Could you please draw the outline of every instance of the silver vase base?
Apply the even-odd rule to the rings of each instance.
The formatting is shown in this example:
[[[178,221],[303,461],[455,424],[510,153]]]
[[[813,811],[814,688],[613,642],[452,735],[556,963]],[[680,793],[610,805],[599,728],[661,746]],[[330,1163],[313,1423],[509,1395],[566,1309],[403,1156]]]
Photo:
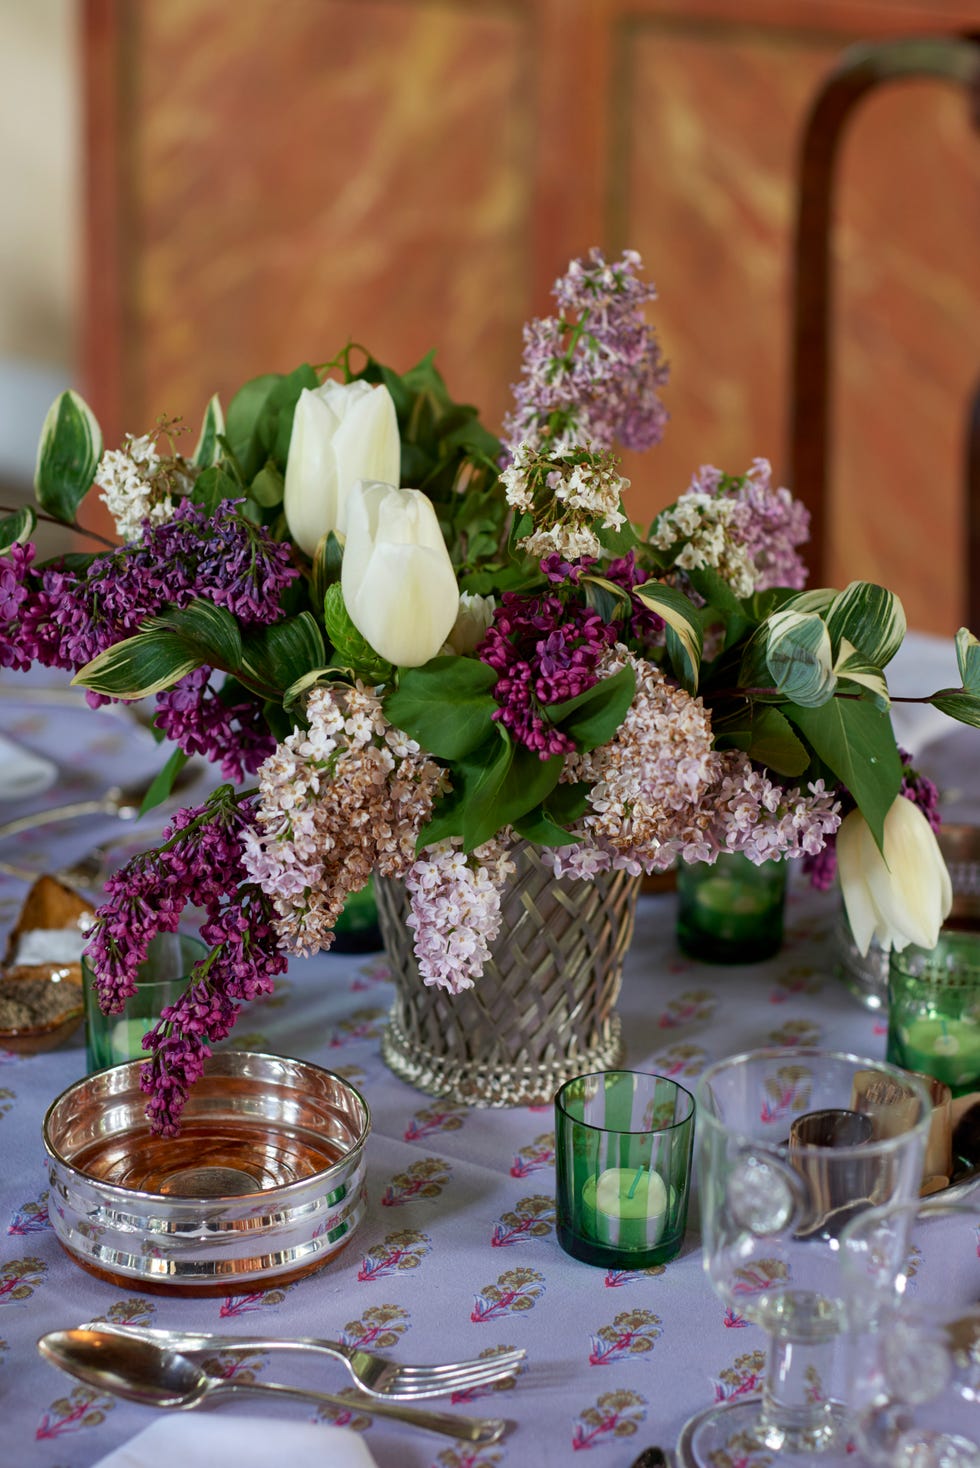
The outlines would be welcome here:
[[[677,1468],[717,1468],[721,1464],[743,1464],[748,1468],[822,1468],[855,1468],[853,1446],[849,1452],[845,1407],[839,1402],[829,1402],[827,1410],[809,1431],[799,1426],[795,1431],[783,1432],[771,1421],[764,1418],[762,1396],[756,1395],[716,1403],[689,1419],[681,1431],[676,1453]]]
[[[491,1054],[478,1058],[448,1056],[428,1049],[407,1034],[399,1022],[397,1006],[390,1013],[380,1046],[384,1061],[395,1075],[424,1093],[463,1104],[492,1108],[550,1105],[561,1084],[576,1076],[619,1067],[624,1057],[620,1019],[614,1015],[605,1022],[600,1039],[585,1048],[544,1060],[513,1053],[505,1059]]]

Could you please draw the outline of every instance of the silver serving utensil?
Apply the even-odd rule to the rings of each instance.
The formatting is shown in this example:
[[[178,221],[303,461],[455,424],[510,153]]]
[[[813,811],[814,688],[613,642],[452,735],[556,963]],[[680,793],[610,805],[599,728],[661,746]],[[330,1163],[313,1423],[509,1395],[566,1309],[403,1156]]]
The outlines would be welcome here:
[[[371,1351],[320,1338],[264,1338],[175,1331],[157,1328],[106,1324],[96,1322],[79,1328],[86,1330],[112,1333],[137,1340],[142,1340],[185,1355],[294,1351],[320,1354],[343,1363],[358,1386],[371,1396],[394,1400],[409,1400],[447,1395],[491,1384],[514,1375],[527,1353],[521,1348],[495,1355],[451,1363],[427,1365],[397,1364]]]
[[[255,1394],[272,1393],[393,1418],[406,1424],[458,1440],[487,1444],[498,1442],[507,1425],[502,1419],[481,1419],[403,1406],[352,1393],[342,1395],[266,1381],[243,1382],[213,1376],[187,1357],[154,1342],[103,1329],[78,1329],[51,1332],[38,1339],[38,1350],[45,1359],[90,1386],[149,1406],[190,1410],[214,1398],[247,1392]]]
[[[143,801],[156,777],[156,773],[145,780],[129,786],[113,786],[99,796],[53,806],[0,824],[0,838],[5,838],[36,827],[87,815],[112,815],[124,821],[134,820],[139,816]],[[193,783],[200,773],[200,766],[194,761],[179,769],[172,786],[171,795]]]

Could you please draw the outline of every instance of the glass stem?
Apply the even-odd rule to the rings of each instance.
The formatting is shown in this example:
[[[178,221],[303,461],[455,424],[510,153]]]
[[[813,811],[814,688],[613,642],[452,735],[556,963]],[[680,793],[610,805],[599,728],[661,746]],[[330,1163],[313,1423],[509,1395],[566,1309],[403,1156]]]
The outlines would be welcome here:
[[[838,1414],[824,1384],[832,1380],[834,1339],[819,1342],[794,1340],[783,1337],[773,1337],[770,1341],[762,1397],[762,1435],[764,1446],[772,1450],[802,1453],[817,1453],[833,1448],[838,1440]]]

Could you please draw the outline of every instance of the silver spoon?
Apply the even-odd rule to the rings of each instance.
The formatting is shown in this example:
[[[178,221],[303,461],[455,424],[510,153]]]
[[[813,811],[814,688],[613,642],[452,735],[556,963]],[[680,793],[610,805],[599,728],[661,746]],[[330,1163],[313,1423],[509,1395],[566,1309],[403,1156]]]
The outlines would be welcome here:
[[[99,1389],[152,1407],[186,1409],[196,1408],[212,1398],[240,1393],[275,1393],[390,1418],[458,1440],[484,1444],[498,1442],[507,1425],[502,1419],[479,1419],[385,1403],[354,1392],[342,1395],[265,1381],[246,1382],[214,1377],[184,1355],[147,1340],[127,1337],[92,1328],[50,1332],[39,1339],[38,1350],[44,1358],[67,1373]]]

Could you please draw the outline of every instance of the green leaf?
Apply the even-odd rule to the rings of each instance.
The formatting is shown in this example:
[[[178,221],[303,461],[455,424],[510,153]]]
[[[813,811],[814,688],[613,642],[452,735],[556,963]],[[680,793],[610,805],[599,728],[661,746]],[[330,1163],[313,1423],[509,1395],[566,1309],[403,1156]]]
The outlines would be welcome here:
[[[515,746],[499,725],[495,725],[501,739],[500,750],[489,763],[461,766],[465,772],[462,814],[462,831],[464,848],[469,851],[489,840],[502,828],[512,824],[539,804],[557,784],[564,762],[560,755],[543,761],[523,745]]]
[[[282,703],[287,706],[300,702],[313,687],[321,683],[325,684],[335,681],[351,682],[354,676],[352,670],[335,665],[326,666],[310,670],[289,684],[282,694]]]
[[[83,686],[111,697],[132,701],[170,687],[200,666],[204,660],[188,650],[173,633],[159,630],[139,633],[106,649],[77,672],[72,680],[72,684]]]
[[[766,624],[766,661],[769,673],[779,691],[795,704],[807,707],[818,707],[832,698],[836,686],[830,638],[820,615],[784,608],[769,618]]]
[[[447,655],[434,658],[428,664],[402,671],[397,689],[384,698],[385,713],[392,724],[406,732],[437,758],[453,761],[462,760],[495,735],[495,726],[492,716],[498,707],[491,692],[498,678],[497,672],[477,659]]]
[[[810,753],[794,733],[786,717],[776,707],[759,704],[753,710],[749,742],[745,751],[751,759],[782,775],[797,777],[805,772],[810,762]]]
[[[958,630],[955,641],[958,666],[964,690],[970,693],[980,693],[980,641],[964,626]]]
[[[218,395],[214,394],[211,398],[206,408],[198,441],[193,454],[193,463],[202,470],[210,467],[216,464],[221,454],[220,436],[225,432],[224,416]]]
[[[232,398],[228,410],[225,435],[230,450],[241,466],[246,479],[250,481],[259,468],[258,452],[256,441],[258,424],[272,391],[282,379],[280,374],[265,374],[248,381]]]
[[[327,661],[327,654],[322,634],[313,614],[305,610],[298,614],[249,633],[244,637],[241,665],[243,670],[265,688],[283,690],[293,687],[304,675],[322,672]]]
[[[980,727],[980,694],[966,691],[965,692],[936,693],[927,701],[957,721],[976,727]]]
[[[850,792],[866,820],[878,845],[882,848],[884,819],[901,787],[902,770],[889,717],[866,700],[836,698],[819,707],[784,707],[785,716],[797,727],[825,765]]]
[[[145,795],[139,811],[141,817],[164,801],[170,794],[177,775],[187,762],[189,757],[181,748],[175,747],[164,766],[154,779]]]
[[[296,403],[304,389],[316,389],[320,384],[317,374],[309,364],[303,364],[277,383],[269,395],[258,425],[262,445],[284,470],[286,464]]]
[[[598,575],[589,575],[581,578],[581,584],[585,590],[587,606],[598,613],[604,622],[609,623],[628,613],[631,604],[629,594],[625,588]]]
[[[237,620],[226,609],[202,598],[197,598],[185,608],[172,610],[145,620],[141,629],[147,632],[166,630],[174,634],[185,649],[198,655],[198,665],[207,663],[217,668],[233,672],[240,668],[242,661],[242,636]]]
[[[635,696],[636,682],[633,668],[626,666],[611,676],[603,679],[575,698],[547,706],[546,713],[550,721],[564,733],[574,740],[578,751],[586,752],[608,742],[620,727]]]
[[[563,782],[558,784],[548,797],[546,803],[547,812],[555,822],[564,826],[571,826],[584,815],[589,805],[590,786],[584,782]]]
[[[660,615],[668,627],[667,648],[675,674],[683,686],[692,694],[697,687],[703,644],[703,637],[700,617],[687,596],[675,588],[653,580],[635,588],[633,593],[646,607]]]
[[[887,665],[902,644],[907,628],[905,613],[901,601],[890,591],[873,583],[853,582],[834,598],[826,615],[826,626],[835,649],[845,640],[852,644],[869,664],[880,669]]]
[[[340,662],[354,670],[356,676],[366,683],[373,685],[391,682],[393,666],[381,657],[353,624],[344,601],[340,581],[328,586],[324,599],[324,621],[327,634]]]
[[[74,526],[78,506],[90,489],[102,455],[103,444],[101,430],[94,414],[79,394],[69,389],[58,396],[47,413],[41,430],[35,473],[35,491],[37,500],[43,509],[61,523]]]
[[[887,712],[891,702],[885,678],[880,668],[870,663],[845,637],[840,643],[837,659],[834,666],[834,671],[839,680],[843,679],[870,690],[876,706]]]
[[[561,846],[578,843],[580,839],[553,821],[548,815],[545,808],[542,804],[513,823],[514,829],[523,839],[541,846]]]
[[[312,564],[312,587],[311,598],[314,606],[322,606],[329,586],[340,581],[342,565],[343,549],[335,533],[331,530],[318,542]]]
[[[254,478],[249,487],[249,496],[265,509],[282,503],[284,494],[284,477],[271,459],[265,465]]]
[[[37,516],[32,506],[24,505],[16,511],[0,519],[0,552],[7,551],[14,543],[24,543],[30,540],[37,522]]]
[[[193,503],[200,505],[209,516],[213,516],[223,501],[241,499],[242,491],[238,483],[217,464],[203,470],[196,478],[190,497]]]

